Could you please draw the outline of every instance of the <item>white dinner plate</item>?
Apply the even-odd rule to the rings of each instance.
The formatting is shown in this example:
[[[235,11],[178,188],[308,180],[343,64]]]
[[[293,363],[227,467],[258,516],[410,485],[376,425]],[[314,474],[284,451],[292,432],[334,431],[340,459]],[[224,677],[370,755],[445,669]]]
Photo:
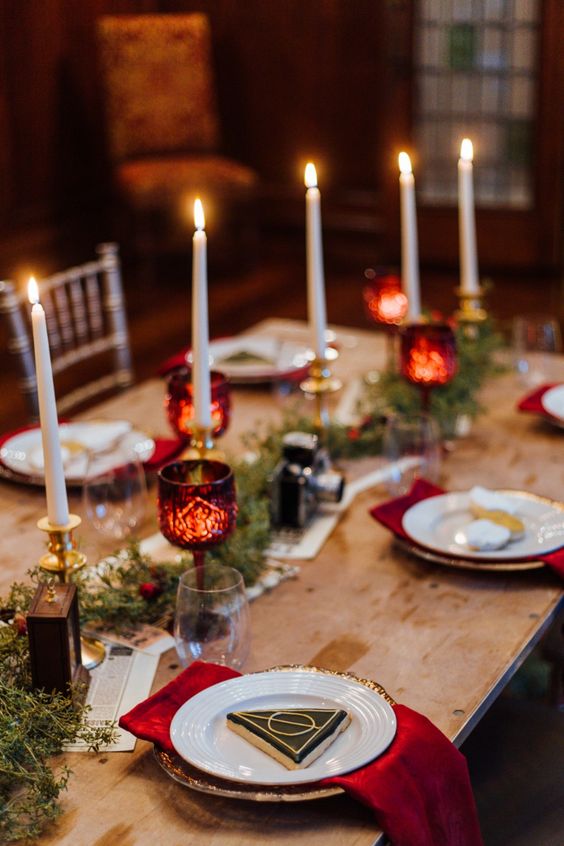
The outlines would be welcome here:
[[[90,454],[95,460],[90,463],[91,475],[106,471],[122,463],[126,455],[137,454],[141,462],[148,460],[154,452],[155,444],[152,438],[140,431],[132,428],[131,423],[121,420],[99,420],[71,423],[63,423],[58,426],[62,450],[65,477],[68,482],[78,484],[84,481]],[[34,427],[16,434],[6,439],[0,448],[0,459],[6,468],[35,483],[44,484],[44,466],[40,427]]]
[[[409,508],[403,516],[402,526],[409,538],[424,547],[441,553],[459,556],[472,560],[512,560],[542,555],[560,548],[564,543],[564,504],[524,492],[503,490],[503,495],[516,500],[517,508],[515,516],[522,520],[525,526],[525,534],[522,539],[509,543],[506,547],[496,550],[478,551],[469,549],[465,542],[464,529],[474,518],[470,511],[470,492],[454,492],[428,498]]]
[[[558,420],[564,422],[564,384],[552,387],[541,396],[541,404],[546,412]]]
[[[270,671],[242,676],[210,687],[193,697],[178,710],[171,723],[170,736],[177,753],[190,764],[214,776],[245,784],[268,785],[306,784],[355,770],[377,757],[389,746],[396,733],[396,716],[389,703],[377,692],[352,679],[305,669],[295,671]],[[227,713],[235,710],[282,709],[288,708],[342,708],[351,715],[351,722],[319,758],[305,769],[290,770],[230,730],[225,722]]]
[[[295,373],[307,367],[309,363],[308,350],[305,345],[290,341],[284,342],[274,338],[259,336],[239,336],[237,337],[212,341],[209,346],[210,358],[210,366],[223,373],[234,383],[272,381]],[[187,356],[188,363],[191,363],[191,351]]]

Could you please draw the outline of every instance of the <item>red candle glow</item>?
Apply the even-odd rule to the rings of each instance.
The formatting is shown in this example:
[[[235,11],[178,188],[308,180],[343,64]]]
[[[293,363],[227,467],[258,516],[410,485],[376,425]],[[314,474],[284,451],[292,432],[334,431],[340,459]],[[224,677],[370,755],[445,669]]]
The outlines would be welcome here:
[[[453,378],[457,369],[455,335],[448,325],[418,324],[406,326],[402,333],[401,360],[401,374],[412,383],[425,387],[434,387],[446,384]]]
[[[181,368],[174,371],[169,378],[165,400],[165,407],[170,425],[179,437],[187,440],[191,439],[194,433],[195,418],[194,395],[193,385],[190,371],[186,368]],[[212,430],[212,436],[217,437],[223,434],[227,428],[229,423],[231,405],[228,381],[224,375],[216,371],[211,371],[210,375],[211,389],[211,403],[210,407]]]
[[[200,460],[175,462],[166,466],[159,472],[158,511],[160,529],[165,538],[174,545],[197,552],[202,552],[224,541],[234,529],[237,511],[234,476],[229,466],[217,461]]]
[[[388,325],[397,325],[401,323],[407,312],[408,302],[406,295],[401,289],[401,280],[395,275],[386,274],[375,278],[373,282],[365,287],[363,291],[363,296],[368,316],[376,322]]]

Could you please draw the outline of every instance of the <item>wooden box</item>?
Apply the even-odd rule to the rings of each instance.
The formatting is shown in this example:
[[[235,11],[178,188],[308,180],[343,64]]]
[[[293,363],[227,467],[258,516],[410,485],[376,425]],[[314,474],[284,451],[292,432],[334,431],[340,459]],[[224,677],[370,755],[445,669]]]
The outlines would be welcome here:
[[[75,681],[88,681],[88,675],[82,665],[81,658],[80,631],[76,585],[59,583],[51,585],[42,582],[38,587],[28,613],[27,624],[30,652],[32,681],[34,688],[42,688],[49,692],[53,691],[68,693],[68,685]]]

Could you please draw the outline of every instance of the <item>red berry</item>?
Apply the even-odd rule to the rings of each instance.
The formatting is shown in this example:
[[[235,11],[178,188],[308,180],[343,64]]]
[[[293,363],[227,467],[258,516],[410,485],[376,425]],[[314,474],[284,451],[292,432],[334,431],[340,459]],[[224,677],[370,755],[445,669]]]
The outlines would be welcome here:
[[[139,585],[139,591],[142,597],[146,600],[151,600],[156,598],[163,590],[156,584],[151,582],[146,582]]]

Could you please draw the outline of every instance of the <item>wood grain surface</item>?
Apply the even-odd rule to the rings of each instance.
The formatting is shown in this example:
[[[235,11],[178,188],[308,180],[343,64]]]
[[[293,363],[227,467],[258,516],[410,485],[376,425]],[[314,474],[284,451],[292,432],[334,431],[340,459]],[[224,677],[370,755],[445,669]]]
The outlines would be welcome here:
[[[504,574],[461,571],[430,564],[399,551],[386,530],[370,518],[368,508],[387,497],[385,489],[376,488],[357,497],[316,559],[303,563],[299,577],[284,583],[251,604],[253,643],[246,670],[253,671],[278,664],[299,663],[350,671],[379,681],[395,699],[427,715],[447,736],[460,743],[550,623],[561,596],[561,584],[548,570]],[[157,766],[148,743],[138,742],[134,753],[73,754],[66,757],[75,774],[63,799],[64,815],[41,843],[137,846],[161,844],[220,844],[224,846],[301,843],[310,846],[368,846],[380,837],[369,811],[343,796],[298,804],[260,804],[216,798],[193,792],[171,781]],[[476,421],[468,438],[459,440],[445,456],[442,483],[451,489],[465,489],[474,484],[521,489],[554,498],[561,497],[564,479],[563,433],[533,416],[517,413],[516,403],[524,391],[512,373],[492,380],[482,395],[487,412]],[[0,486],[0,588],[21,577],[43,551],[43,538],[35,523],[46,512],[43,491],[4,482]],[[124,417],[156,434],[168,434],[163,409],[164,383],[153,379],[96,409],[96,416]],[[235,452],[241,433],[281,414],[282,403],[274,389],[236,387],[233,392],[233,422],[221,445]],[[343,328],[337,330],[341,354],[335,368],[345,380],[383,363],[383,341],[371,333]],[[269,320],[257,328],[265,334],[305,339],[303,324]],[[174,651],[163,655],[154,685],[155,691],[179,671]],[[83,546],[92,562],[103,549],[83,524]],[[154,485],[150,490],[152,508],[145,534],[154,531]],[[72,493],[70,509],[80,511],[80,495]],[[381,460],[363,460],[363,469]]]

